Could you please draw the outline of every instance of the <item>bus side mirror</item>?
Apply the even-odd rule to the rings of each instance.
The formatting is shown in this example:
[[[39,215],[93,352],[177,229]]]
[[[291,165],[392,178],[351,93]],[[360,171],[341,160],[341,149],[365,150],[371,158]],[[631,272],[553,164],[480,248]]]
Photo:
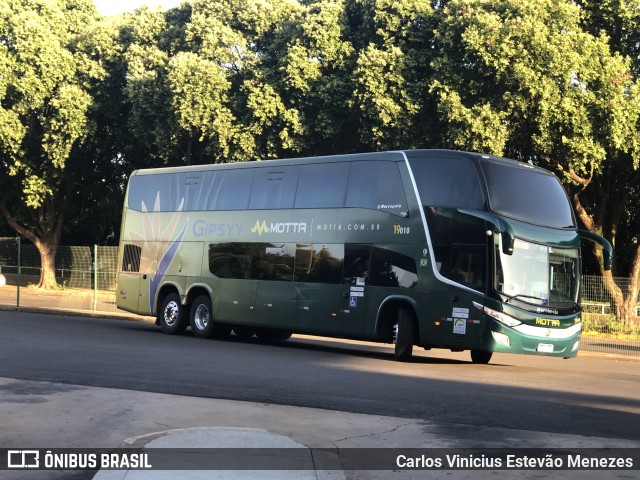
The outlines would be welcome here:
[[[501,236],[502,250],[505,255],[512,255],[513,253],[515,241],[515,234],[510,224],[508,223],[498,216],[488,212],[464,209],[458,209],[459,212],[468,215],[478,218],[490,223],[495,229],[495,233],[499,233]]]
[[[503,221],[500,217],[496,217],[497,222],[500,230],[502,243],[502,250],[504,254],[509,255],[513,254],[515,239],[515,234],[511,226],[507,222]]]
[[[578,232],[581,238],[591,241],[603,247],[603,252],[604,270],[611,270],[612,266],[613,252],[613,248],[609,242],[603,237],[583,229],[579,229]]]

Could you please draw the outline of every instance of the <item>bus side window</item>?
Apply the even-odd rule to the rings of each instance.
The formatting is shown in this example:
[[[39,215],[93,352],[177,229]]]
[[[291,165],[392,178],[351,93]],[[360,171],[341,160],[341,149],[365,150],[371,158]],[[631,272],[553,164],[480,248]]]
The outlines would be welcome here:
[[[344,255],[344,245],[336,244],[326,244],[322,245],[308,244],[298,244],[296,249],[295,260],[295,281],[300,282],[334,284],[341,283],[342,268]]]
[[[252,184],[253,172],[254,168],[245,168],[234,170],[220,170],[215,172],[210,184],[207,188],[208,192],[207,199],[207,210],[243,210],[247,208]]]
[[[173,187],[173,176],[170,174],[161,174],[157,175],[132,175],[128,189],[128,208],[139,212],[164,211],[162,212],[171,211],[171,203]]]
[[[375,161],[373,162],[353,162],[351,166],[345,206],[355,208],[364,208],[383,211],[398,215],[407,210],[407,204],[403,186],[398,167],[395,162]]]
[[[297,166],[285,166],[271,169],[263,168],[255,169],[254,177],[249,206],[250,209],[288,209],[293,207],[297,184],[299,167]]]
[[[452,268],[450,274],[451,279],[457,282],[477,290],[484,291],[486,275],[485,269],[486,259],[486,245],[454,245],[452,251]]]
[[[345,254],[343,272],[343,283],[362,286],[368,283],[370,264],[371,246],[354,244],[347,244],[345,247]]]
[[[331,163],[309,164],[301,165],[300,170],[295,201],[295,208],[326,208],[341,207],[344,205],[349,169],[349,164],[345,162],[341,163]]]
[[[433,250],[439,273],[443,276],[461,284],[480,291],[484,291],[486,282],[486,265],[487,245],[486,226],[483,221],[476,220],[468,216],[460,214],[453,209],[433,207],[427,207],[425,211],[433,246]]]
[[[255,243],[253,251],[252,260],[251,279],[262,280],[291,281],[293,277],[294,258],[292,250],[296,246],[292,244]]]
[[[211,273],[221,278],[236,279],[249,279],[252,265],[251,244],[232,243],[209,244],[209,268]]]
[[[418,280],[415,260],[411,257],[395,252],[375,247],[372,249],[371,264],[371,285],[375,286],[396,287],[410,288],[415,286]]]

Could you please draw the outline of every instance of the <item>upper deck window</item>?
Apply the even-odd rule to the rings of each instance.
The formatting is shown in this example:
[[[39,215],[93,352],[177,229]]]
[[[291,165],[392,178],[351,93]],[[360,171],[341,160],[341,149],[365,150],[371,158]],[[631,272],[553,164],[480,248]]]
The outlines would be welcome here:
[[[136,175],[131,178],[128,190],[128,208],[138,211],[171,211],[172,174],[161,174],[159,175]]]
[[[280,209],[293,207],[297,184],[299,167],[297,166],[283,166],[285,167],[267,168],[259,168],[255,169],[254,177],[249,206],[250,209]]]
[[[481,210],[485,208],[478,172],[471,161],[465,158],[457,157],[439,158],[414,158],[410,160],[411,167],[423,205]]]
[[[349,207],[373,209],[398,214],[407,210],[407,203],[401,178],[397,163],[381,161],[370,161],[366,162],[352,162],[350,172],[345,206]]]
[[[484,171],[488,187],[490,207],[493,212],[521,221],[537,225],[555,228],[570,228],[576,226],[571,206],[566,194],[557,178],[551,174],[531,167],[505,164],[501,162],[485,161],[481,163]]]
[[[128,189],[128,208],[138,211],[154,211],[161,212],[215,210],[244,210],[248,206],[253,174],[253,169],[237,169],[206,172],[182,173],[174,174],[138,175],[132,175]]]
[[[295,201],[295,208],[325,208],[342,207],[344,203],[348,177],[349,167],[349,163],[344,162],[342,163],[331,163],[305,164],[301,165],[300,170]]]

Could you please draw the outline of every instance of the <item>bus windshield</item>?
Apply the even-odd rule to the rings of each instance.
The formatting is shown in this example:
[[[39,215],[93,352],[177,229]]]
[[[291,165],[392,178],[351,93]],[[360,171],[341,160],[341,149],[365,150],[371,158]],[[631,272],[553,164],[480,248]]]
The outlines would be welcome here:
[[[505,295],[511,300],[516,299],[522,302],[534,305],[555,308],[572,308],[577,304],[578,296],[579,268],[579,252],[577,248],[559,248],[531,243],[520,239],[516,239],[512,255],[505,255],[500,247],[496,244],[496,270],[495,287],[497,291]]]
[[[490,209],[496,213],[532,224],[556,228],[569,228],[576,227],[570,203],[558,179],[553,175],[541,172],[525,165],[521,166],[509,165],[492,161],[486,161],[481,163],[487,181]]]

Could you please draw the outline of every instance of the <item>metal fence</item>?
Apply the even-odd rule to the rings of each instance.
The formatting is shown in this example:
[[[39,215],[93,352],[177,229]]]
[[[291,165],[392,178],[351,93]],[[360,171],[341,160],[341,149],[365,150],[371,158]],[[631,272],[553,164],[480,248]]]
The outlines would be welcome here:
[[[59,289],[51,291],[42,291],[34,287],[38,282],[40,275],[40,256],[35,246],[14,238],[0,238],[0,306],[36,307],[50,309],[108,312],[118,312],[115,303],[117,264],[117,246],[59,246],[56,255],[56,277]],[[634,356],[640,356],[640,302],[636,299],[635,315],[625,321],[616,317],[614,303],[600,276],[582,276],[583,337],[581,343],[582,350]],[[627,296],[629,291],[629,278],[615,278],[616,283]]]
[[[34,307],[51,309],[114,312],[118,311],[115,304],[115,296],[117,265],[117,246],[58,246],[55,258],[55,272],[58,289],[45,291],[36,288],[40,278],[41,262],[39,253],[36,247],[14,238],[0,238],[0,305],[22,307]]]
[[[582,276],[582,305],[583,334],[581,345],[583,350],[611,353],[633,356],[640,356],[640,298],[633,299],[633,307],[630,316],[625,319],[617,317],[614,299],[605,286],[603,278],[599,276]],[[615,282],[626,299],[630,292],[630,279],[615,277]]]

